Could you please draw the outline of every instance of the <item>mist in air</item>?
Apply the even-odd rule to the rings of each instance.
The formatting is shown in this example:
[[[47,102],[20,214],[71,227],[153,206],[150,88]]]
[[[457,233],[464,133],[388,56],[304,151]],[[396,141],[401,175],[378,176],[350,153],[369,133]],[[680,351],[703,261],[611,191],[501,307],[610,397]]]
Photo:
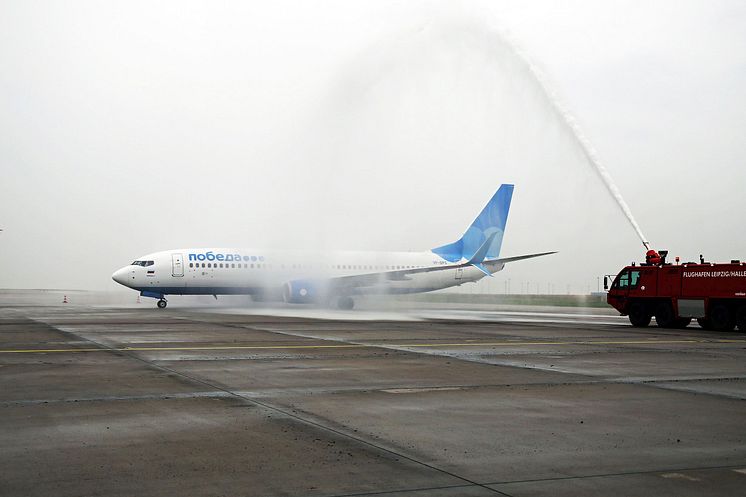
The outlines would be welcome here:
[[[501,293],[510,277],[513,293],[582,293],[596,289],[596,278],[642,256],[641,233],[688,261],[704,251],[714,259],[746,258],[746,236],[727,228],[727,219],[746,205],[736,186],[746,184],[743,166],[746,114],[744,54],[733,47],[746,41],[734,18],[745,17],[741,7],[697,8],[673,18],[665,29],[643,19],[636,3],[611,13],[581,2],[572,5],[580,19],[557,16],[552,7],[508,2],[480,4],[282,3],[269,6],[191,2],[167,4],[133,3],[119,6],[94,2],[69,5],[50,3],[40,9],[22,3],[2,6],[0,57],[3,112],[0,117],[1,193],[0,288],[114,289],[111,272],[145,253],[181,247],[259,247],[301,250],[426,250],[458,239],[501,183],[516,184],[501,256],[557,250],[558,255],[511,264],[479,289]],[[698,50],[685,50],[676,40],[703,41]],[[663,5],[644,14],[669,19]],[[619,47],[619,33],[628,32],[627,46]],[[690,181],[707,168],[705,181]],[[625,28],[613,22],[619,18],[630,20]]]

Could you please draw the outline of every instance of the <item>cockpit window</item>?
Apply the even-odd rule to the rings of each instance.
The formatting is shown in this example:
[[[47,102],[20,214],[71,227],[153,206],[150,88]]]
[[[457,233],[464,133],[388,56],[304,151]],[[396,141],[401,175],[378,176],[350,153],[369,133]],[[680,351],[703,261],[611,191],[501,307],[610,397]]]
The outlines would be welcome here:
[[[154,263],[155,262],[151,260],[149,261],[140,261],[136,260],[131,263],[131,265],[147,267],[145,266],[152,266]]]

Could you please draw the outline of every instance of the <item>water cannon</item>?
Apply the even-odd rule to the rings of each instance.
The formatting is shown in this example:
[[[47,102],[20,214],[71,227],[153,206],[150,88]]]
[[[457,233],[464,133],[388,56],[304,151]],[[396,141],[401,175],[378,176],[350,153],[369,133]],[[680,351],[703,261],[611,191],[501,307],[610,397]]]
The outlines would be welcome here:
[[[661,262],[661,258],[660,254],[656,251],[652,249],[648,249],[645,256],[645,265],[659,265]]]
[[[645,265],[662,266],[666,264],[666,259],[668,255],[669,251],[667,250],[662,250],[658,251],[650,249],[646,252],[645,261]]]

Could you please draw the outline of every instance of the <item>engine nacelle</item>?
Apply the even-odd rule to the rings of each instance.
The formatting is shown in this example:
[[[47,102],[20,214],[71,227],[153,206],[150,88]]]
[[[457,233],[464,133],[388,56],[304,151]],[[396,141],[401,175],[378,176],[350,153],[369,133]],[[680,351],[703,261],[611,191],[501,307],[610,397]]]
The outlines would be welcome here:
[[[322,289],[322,285],[315,281],[309,280],[294,280],[284,284],[283,289],[283,299],[286,303],[301,304],[305,304],[317,302],[322,298],[323,294]]]

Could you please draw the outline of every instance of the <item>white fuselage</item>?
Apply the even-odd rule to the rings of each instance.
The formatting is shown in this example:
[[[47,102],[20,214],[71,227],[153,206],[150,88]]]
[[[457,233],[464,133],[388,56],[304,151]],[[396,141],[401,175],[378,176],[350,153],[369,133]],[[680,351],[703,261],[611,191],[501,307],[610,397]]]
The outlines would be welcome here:
[[[436,267],[447,269],[433,272],[414,272],[401,279],[378,278],[377,283],[356,289],[352,293],[407,293],[424,292],[446,288],[481,279],[486,274],[473,267],[457,267],[432,252],[381,252],[343,251],[328,253],[215,248],[211,249],[191,249],[187,248],[153,253],[140,257],[136,262],[141,264],[125,266],[114,273],[113,278],[116,282],[148,294],[280,294],[285,284],[301,281],[321,281],[343,277],[384,275],[403,270]],[[491,269],[495,271],[502,269],[500,265]]]

